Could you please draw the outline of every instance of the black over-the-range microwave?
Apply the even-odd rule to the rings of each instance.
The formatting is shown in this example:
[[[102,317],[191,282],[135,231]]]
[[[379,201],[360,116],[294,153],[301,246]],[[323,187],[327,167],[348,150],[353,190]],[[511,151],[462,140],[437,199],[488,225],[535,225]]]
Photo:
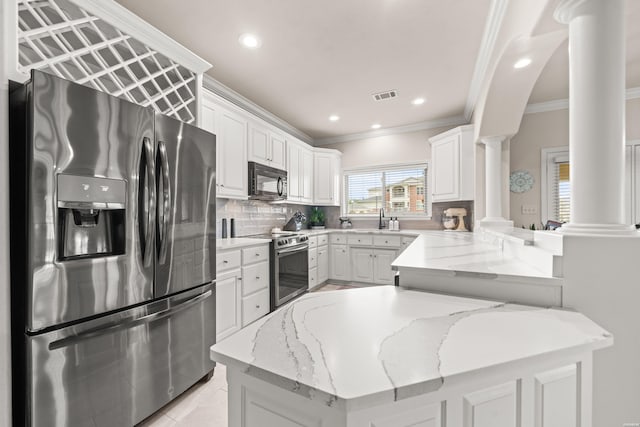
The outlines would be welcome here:
[[[287,171],[274,168],[254,162],[249,161],[248,164],[248,193],[249,199],[256,200],[266,200],[271,201],[287,199]]]

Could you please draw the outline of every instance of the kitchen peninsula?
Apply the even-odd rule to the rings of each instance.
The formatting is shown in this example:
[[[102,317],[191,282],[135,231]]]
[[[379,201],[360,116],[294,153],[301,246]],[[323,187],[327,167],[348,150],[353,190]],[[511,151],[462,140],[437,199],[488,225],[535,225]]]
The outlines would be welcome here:
[[[612,345],[613,337],[586,317],[575,312],[432,294],[389,286],[307,294],[211,347],[211,359],[227,366],[229,401],[229,427],[339,426],[489,426],[532,425],[536,419],[543,425],[573,425],[590,426],[591,375],[592,351]]]

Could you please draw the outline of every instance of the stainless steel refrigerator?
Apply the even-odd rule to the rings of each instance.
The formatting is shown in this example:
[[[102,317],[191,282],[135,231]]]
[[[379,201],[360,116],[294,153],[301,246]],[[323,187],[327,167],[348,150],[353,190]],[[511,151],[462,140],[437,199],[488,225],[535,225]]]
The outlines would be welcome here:
[[[14,425],[49,426],[129,426],[139,422],[215,369],[207,353],[215,338],[215,136],[196,127],[158,114],[152,110],[36,70],[27,84],[11,86],[10,105],[11,264]]]

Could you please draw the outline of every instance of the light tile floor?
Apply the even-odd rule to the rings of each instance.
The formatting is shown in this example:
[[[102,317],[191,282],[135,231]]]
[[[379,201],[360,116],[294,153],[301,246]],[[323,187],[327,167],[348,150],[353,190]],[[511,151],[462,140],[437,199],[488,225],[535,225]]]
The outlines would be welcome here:
[[[224,365],[217,364],[215,369],[213,378],[207,382],[200,382],[193,386],[176,399],[146,420],[139,424],[138,427],[196,427],[200,426],[217,427],[227,427],[227,392],[226,369]]]
[[[228,427],[227,408],[227,392],[226,369],[224,365],[217,364],[215,369],[213,378],[206,383],[200,382],[193,386],[176,399],[161,409],[156,413],[141,423],[136,427],[197,427],[201,426],[214,427]],[[326,284],[311,292],[347,289],[353,288],[358,286],[350,285]]]

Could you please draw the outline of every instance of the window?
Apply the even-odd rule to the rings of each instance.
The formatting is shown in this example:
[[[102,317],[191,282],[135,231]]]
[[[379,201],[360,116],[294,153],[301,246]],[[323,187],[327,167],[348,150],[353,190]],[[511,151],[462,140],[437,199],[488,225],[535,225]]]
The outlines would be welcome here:
[[[541,187],[542,203],[542,221],[551,220],[562,222],[570,222],[570,171],[568,147],[561,148],[543,149],[541,161],[542,168],[541,175],[542,183]]]
[[[345,215],[354,216],[378,216],[380,208],[384,208],[386,216],[399,216],[430,217],[430,203],[426,200],[427,176],[427,164],[413,164],[409,165],[382,167],[371,169],[346,170],[344,175],[345,203],[342,210]]]

